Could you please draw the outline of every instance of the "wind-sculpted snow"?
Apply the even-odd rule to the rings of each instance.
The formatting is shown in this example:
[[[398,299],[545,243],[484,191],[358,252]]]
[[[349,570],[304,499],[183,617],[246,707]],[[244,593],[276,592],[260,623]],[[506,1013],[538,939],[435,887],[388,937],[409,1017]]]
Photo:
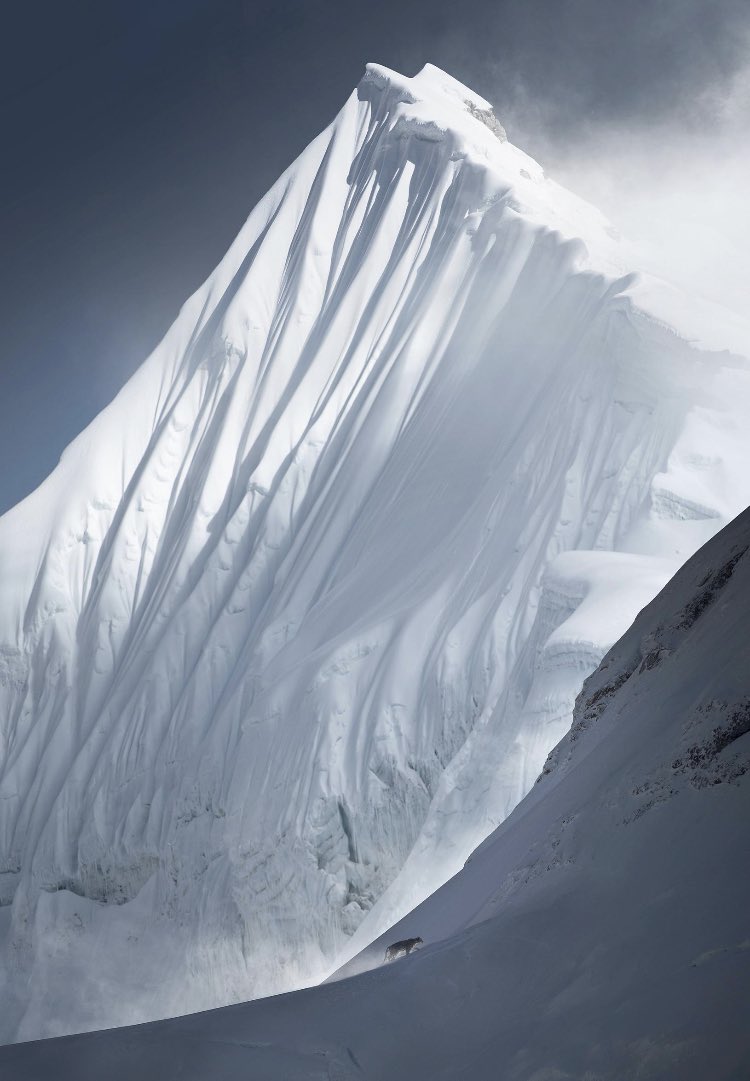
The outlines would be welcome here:
[[[571,730],[550,755],[537,784],[503,824],[478,848],[458,874],[324,986],[149,1025],[0,1048],[0,1078],[76,1081],[105,1077],[110,1081],[200,1081],[263,1077],[266,1081],[355,1080],[366,1078],[496,1081],[576,1081],[650,1078],[659,1081],[734,1081],[750,1074],[748,889],[750,882],[746,856],[750,842],[750,663],[747,598],[750,587],[750,510],[698,552],[641,614],[582,687]]]
[[[522,797],[569,722],[582,679],[679,563],[750,499],[747,368],[737,355],[702,351],[666,325],[659,292],[636,282],[599,214],[544,178],[539,166],[492,130],[490,105],[430,66],[412,81],[372,65],[341,113],[260,202],[217,270],[186,304],[166,338],[108,409],[72,445],[47,483],[0,522],[0,880],[6,936],[3,1035],[21,1038],[162,1016],[294,987],[321,977],[443,882]]]

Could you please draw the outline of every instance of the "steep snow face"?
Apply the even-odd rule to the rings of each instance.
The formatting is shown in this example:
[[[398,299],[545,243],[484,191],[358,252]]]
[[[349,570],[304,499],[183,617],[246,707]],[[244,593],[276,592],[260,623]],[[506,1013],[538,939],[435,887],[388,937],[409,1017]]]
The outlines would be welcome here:
[[[740,342],[741,322],[687,310],[684,338],[666,324],[665,287],[632,279],[602,216],[546,179],[537,164],[506,141],[487,103],[431,66],[411,81],[372,64],[340,114],[260,202],[218,269],[184,308],[164,341],[108,409],[67,450],[57,470],[35,494],[0,521],[0,888],[4,905],[4,1038],[20,1038],[160,1016],[289,988],[318,978],[440,885],[521,798],[565,729],[582,679],[678,564],[750,499],[747,367],[738,356],[697,349]]]
[[[750,1073],[750,1046],[746,1010],[750,989],[747,850],[750,843],[750,654],[747,600],[750,589],[750,510],[700,551],[643,612],[582,687],[571,731],[554,750],[530,794],[472,856],[463,870],[339,975],[370,968],[354,978],[289,995],[142,1027],[0,1049],[0,1074],[35,1081],[101,1076],[112,1081],[258,1077],[281,1081],[366,1078],[506,1081],[650,1078],[660,1081],[733,1081]],[[386,945],[419,935],[425,945],[402,960],[384,964]]]

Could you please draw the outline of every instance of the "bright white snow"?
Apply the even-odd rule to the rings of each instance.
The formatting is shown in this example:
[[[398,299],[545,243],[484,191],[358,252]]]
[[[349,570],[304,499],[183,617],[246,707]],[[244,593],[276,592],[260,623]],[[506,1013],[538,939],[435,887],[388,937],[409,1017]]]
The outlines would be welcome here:
[[[742,319],[691,303],[662,283],[634,276],[631,254],[597,212],[545,177],[539,165],[503,139],[486,102],[430,65],[411,80],[372,64],[344,108],[258,205],[215,273],[186,304],[164,341],[105,412],[73,443],[46,484],[0,521],[0,893],[5,936],[2,1036],[17,1039],[163,1016],[297,986],[320,978],[439,886],[524,795],[569,720],[583,678],[677,566],[750,500],[750,376],[739,354],[750,340]]]
[[[748,876],[750,748],[748,593],[750,589],[750,510],[698,553],[643,612],[583,686],[571,730],[554,751],[530,794],[472,856],[464,869],[338,976],[366,968],[360,975],[298,993],[136,1028],[0,1048],[0,1075],[38,1081],[107,1077],[108,1081],[235,1080],[248,1077],[280,1081],[358,1081],[362,1079],[471,1081],[620,1081],[637,1078],[670,1081],[736,1081],[750,1072]],[[397,962],[383,963],[387,944],[416,935],[425,941],[421,950]]]

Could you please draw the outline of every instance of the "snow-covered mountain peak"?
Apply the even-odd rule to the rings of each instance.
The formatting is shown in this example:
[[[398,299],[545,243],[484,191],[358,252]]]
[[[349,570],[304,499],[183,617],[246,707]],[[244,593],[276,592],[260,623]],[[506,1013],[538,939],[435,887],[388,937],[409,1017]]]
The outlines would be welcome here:
[[[601,215],[544,177],[537,165],[487,127],[486,102],[430,66],[411,81],[372,65],[339,114],[260,201],[216,270],[183,308],[162,343],[107,409],[75,440],[48,481],[0,522],[0,922],[6,930],[4,1035],[26,1036],[174,1013],[295,986],[323,975],[445,880],[527,791],[569,721],[584,676],[680,563],[750,500],[747,368],[731,357],[702,351],[640,303],[629,264],[616,266]]]
[[[492,110],[491,104],[467,86],[435,65],[428,63],[413,77],[408,77],[377,63],[368,63],[359,88],[371,83],[395,97],[396,101],[408,104],[422,103],[433,111],[436,117],[445,110],[451,118],[445,127],[461,127],[460,115],[470,105],[480,111]]]
[[[398,137],[413,132],[417,139],[448,143],[447,159],[479,173],[485,198],[506,194],[517,184],[526,189],[525,181],[542,182],[545,173],[538,162],[507,141],[507,134],[495,114],[491,103],[445,72],[430,63],[411,79],[378,64],[368,64],[357,91],[359,97],[377,102],[377,109],[386,130]],[[592,207],[587,208],[592,220],[603,220],[601,214]],[[588,205],[570,195],[582,208]]]
[[[487,147],[486,137],[472,121],[478,120],[497,140],[506,141],[507,135],[495,116],[492,105],[482,97],[447,73],[428,62],[416,76],[409,78],[377,64],[368,64],[359,88],[361,94],[368,85],[374,85],[387,96],[403,118],[417,120],[428,115],[432,124],[446,136],[450,132],[457,145],[464,143],[467,148],[473,144]],[[467,122],[467,113],[471,120]]]
[[[489,205],[502,201],[505,213],[512,211],[539,226],[546,226],[574,244],[576,266],[620,280],[632,303],[697,345],[712,350],[729,350],[747,357],[750,353],[750,320],[745,313],[726,310],[719,305],[688,295],[665,279],[639,271],[639,254],[598,209],[551,179],[537,161],[508,141],[506,133],[488,101],[442,70],[429,63],[411,79],[378,64],[368,64],[357,94],[369,100],[374,86],[383,129],[398,138],[410,133],[420,140],[447,143],[450,159],[463,161],[463,167],[479,175],[477,210],[484,215]]]

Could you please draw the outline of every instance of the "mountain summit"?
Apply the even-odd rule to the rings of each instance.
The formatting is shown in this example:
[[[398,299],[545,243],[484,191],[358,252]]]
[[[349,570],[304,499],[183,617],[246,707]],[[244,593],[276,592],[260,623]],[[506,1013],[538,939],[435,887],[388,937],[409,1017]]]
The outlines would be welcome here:
[[[340,113],[260,201],[218,268],[184,307],[162,343],[111,404],[68,449],[49,480],[0,521],[0,882],[5,1039],[27,1038],[163,1016],[296,987],[324,976],[445,881],[530,788],[552,746],[565,734],[582,680],[684,559],[750,501],[747,363],[739,356],[746,327],[680,299],[666,284],[634,276],[630,256],[599,213],[545,177],[539,165],[507,141],[489,103],[430,65],[412,80],[372,64]]]

